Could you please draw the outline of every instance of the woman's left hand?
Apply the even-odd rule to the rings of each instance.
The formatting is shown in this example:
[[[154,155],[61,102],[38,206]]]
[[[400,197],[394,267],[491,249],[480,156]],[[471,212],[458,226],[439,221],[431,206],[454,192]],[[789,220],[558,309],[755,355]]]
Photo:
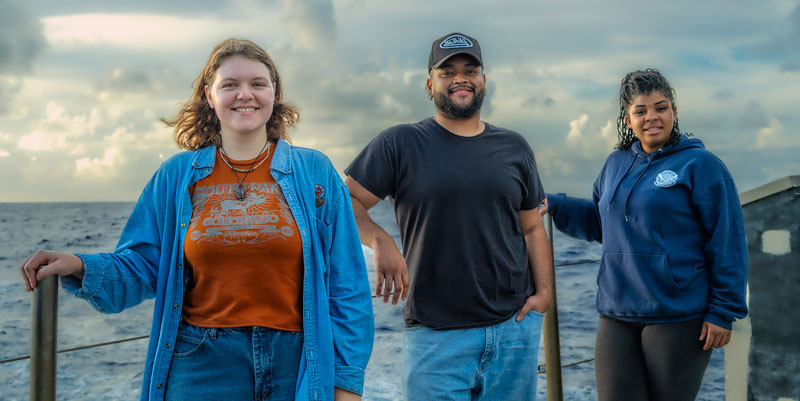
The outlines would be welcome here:
[[[360,401],[362,397],[357,394],[335,387],[334,398],[335,401]]]
[[[699,340],[701,341],[706,340],[703,349],[707,350],[711,348],[721,348],[729,343],[731,336],[731,330],[729,330],[704,320]]]
[[[548,197],[545,197],[541,204],[538,206],[538,210],[541,217],[548,213],[549,209],[549,204],[547,198]]]

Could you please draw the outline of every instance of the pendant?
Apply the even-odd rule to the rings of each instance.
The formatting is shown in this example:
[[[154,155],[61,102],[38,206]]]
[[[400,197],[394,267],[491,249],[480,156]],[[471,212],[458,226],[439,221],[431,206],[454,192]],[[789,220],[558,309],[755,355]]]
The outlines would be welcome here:
[[[245,199],[245,194],[244,185],[240,183],[237,187],[235,194],[236,198],[241,201]]]

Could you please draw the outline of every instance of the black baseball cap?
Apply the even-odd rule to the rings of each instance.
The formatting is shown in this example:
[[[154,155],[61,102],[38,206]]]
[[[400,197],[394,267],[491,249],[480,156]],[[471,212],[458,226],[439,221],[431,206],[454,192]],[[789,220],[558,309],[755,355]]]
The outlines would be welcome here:
[[[429,58],[429,71],[440,66],[444,61],[453,56],[459,54],[466,54],[471,56],[476,59],[481,66],[483,65],[480,46],[477,40],[465,34],[454,32],[437,39],[433,42]]]

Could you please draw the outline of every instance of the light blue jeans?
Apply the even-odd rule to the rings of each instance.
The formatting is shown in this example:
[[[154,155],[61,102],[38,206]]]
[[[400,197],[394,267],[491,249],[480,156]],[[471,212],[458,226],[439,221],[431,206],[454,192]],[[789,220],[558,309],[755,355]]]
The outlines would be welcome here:
[[[407,401],[481,400],[486,401],[502,400],[533,401],[536,395],[538,352],[541,335],[543,314],[531,310],[520,323],[514,317],[502,323],[487,327],[438,331],[422,326],[406,328],[404,339],[404,394]]]
[[[251,400],[294,400],[299,365],[303,344],[303,333],[283,331],[260,327],[226,328],[205,328],[193,326],[181,320],[178,330],[178,336],[168,375],[165,397],[167,401],[186,400],[223,400],[228,401]]]

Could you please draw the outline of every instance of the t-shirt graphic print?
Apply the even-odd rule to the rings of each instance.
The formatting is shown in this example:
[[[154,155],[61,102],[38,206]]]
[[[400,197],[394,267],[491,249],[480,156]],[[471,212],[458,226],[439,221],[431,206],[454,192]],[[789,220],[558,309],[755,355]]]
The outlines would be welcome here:
[[[296,235],[296,224],[278,183],[245,183],[245,200],[237,200],[234,195],[238,184],[223,184],[195,187],[192,201],[195,211],[204,210],[208,213],[193,213],[189,231],[191,240],[201,243],[206,242],[222,246],[242,244],[258,244],[277,239],[284,241],[288,238]]]

